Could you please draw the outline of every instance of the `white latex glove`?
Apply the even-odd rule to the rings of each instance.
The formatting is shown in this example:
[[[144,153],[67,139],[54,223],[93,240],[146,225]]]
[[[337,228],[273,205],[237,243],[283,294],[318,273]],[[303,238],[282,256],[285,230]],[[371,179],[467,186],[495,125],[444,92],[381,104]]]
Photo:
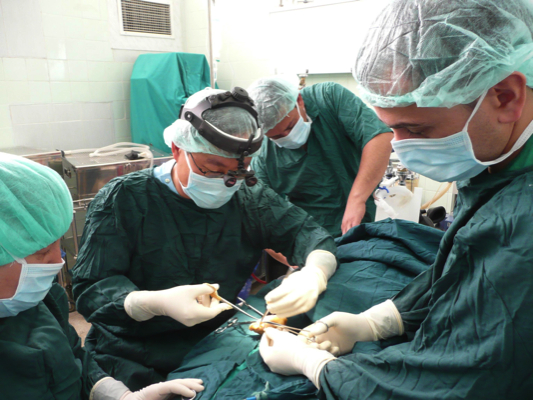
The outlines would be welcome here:
[[[383,303],[379,304],[360,314],[353,314],[342,312],[335,312],[325,317],[304,329],[299,336],[303,343],[310,343],[305,337],[314,337],[317,343],[311,346],[328,351],[337,356],[351,352],[356,342],[361,341],[374,341],[388,338],[394,336],[402,335],[404,331],[403,323],[400,315],[394,304],[390,299]]]
[[[120,400],[165,400],[170,397],[171,394],[180,395],[191,398],[195,396],[195,392],[200,392],[204,390],[203,381],[199,379],[177,379],[171,381],[154,384],[147,387],[136,392],[126,392]]]
[[[204,390],[203,382],[199,379],[180,379],[154,384],[138,391],[132,393],[123,383],[112,378],[108,377],[101,380],[96,383],[93,388],[90,395],[90,400],[165,400],[174,397],[170,395],[181,395],[187,397],[191,397],[195,396],[195,392],[200,392]]]
[[[167,316],[189,327],[211,319],[215,317],[223,311],[231,309],[231,306],[224,304],[213,298],[209,299],[209,295],[214,292],[214,289],[204,283],[200,285],[188,285],[180,286],[165,290],[157,291],[144,291],[132,292],[126,297],[124,305],[126,311],[129,316],[135,320],[140,322],[148,320],[155,316]],[[215,284],[213,285],[218,291],[219,285]]]
[[[302,374],[308,377],[318,389],[319,387],[319,379],[322,369],[327,362],[336,359],[333,355],[326,351],[314,348],[307,345],[296,337],[295,335],[272,328],[266,328],[261,340],[259,349],[264,362],[268,365],[272,372],[284,375],[295,375]]]
[[[267,309],[273,314],[283,317],[289,317],[307,312],[314,307],[319,295],[326,289],[328,280],[334,273],[337,265],[335,256],[331,253],[323,250],[315,250],[308,255],[306,262],[306,266],[300,271],[294,272],[284,279],[280,286],[268,293],[265,297],[267,304]]]

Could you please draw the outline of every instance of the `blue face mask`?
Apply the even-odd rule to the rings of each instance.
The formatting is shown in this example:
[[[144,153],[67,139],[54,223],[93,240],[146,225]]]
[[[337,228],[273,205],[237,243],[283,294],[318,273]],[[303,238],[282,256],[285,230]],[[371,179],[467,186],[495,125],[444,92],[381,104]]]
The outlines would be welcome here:
[[[304,121],[299,109],[298,103],[296,103],[297,110],[300,116],[298,121],[291,130],[287,136],[277,139],[272,139],[274,143],[280,147],[291,149],[297,149],[303,146],[307,142],[311,129],[312,120],[309,117],[307,122]]]
[[[479,174],[489,166],[500,163],[524,145],[533,133],[533,121],[525,130],[509,152],[492,161],[484,162],[478,160],[475,156],[468,132],[469,123],[477,112],[488,91],[480,97],[476,106],[461,132],[444,138],[434,139],[407,139],[398,141],[394,140],[391,143],[401,162],[404,166],[433,180],[441,182],[449,182],[469,179]]]
[[[180,184],[183,190],[194,202],[199,207],[207,209],[216,209],[221,207],[229,201],[233,195],[240,187],[242,183],[242,180],[238,180],[233,187],[227,187],[222,178],[208,178],[192,171],[188,155],[185,151],[184,153],[189,169],[188,187],[184,187],[180,181]]]
[[[54,279],[63,266],[65,262],[50,264],[27,264],[26,259],[16,259],[21,265],[21,274],[15,295],[9,299],[0,299],[0,318],[12,317],[35,306],[44,299],[51,287]],[[1,268],[10,268],[8,265]]]

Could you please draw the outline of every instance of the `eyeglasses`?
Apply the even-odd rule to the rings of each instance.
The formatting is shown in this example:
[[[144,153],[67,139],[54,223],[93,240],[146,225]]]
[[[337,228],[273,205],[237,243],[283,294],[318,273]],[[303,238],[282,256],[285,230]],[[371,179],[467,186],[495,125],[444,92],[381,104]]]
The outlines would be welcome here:
[[[225,175],[224,173],[216,172],[208,170],[205,171],[201,168],[199,166],[196,162],[192,154],[190,153],[186,153],[189,155],[190,155],[192,160],[194,164],[202,174],[208,178],[221,178]]]
[[[208,170],[206,171],[199,167],[191,153],[186,153],[191,156],[194,164],[203,175],[208,178],[223,178],[226,187],[232,187],[236,184],[237,180],[242,180],[244,179],[247,186],[253,186],[257,183],[257,179],[253,170],[248,169],[244,169],[243,160],[239,159],[239,165],[238,170],[234,171],[231,170],[224,174],[225,173],[216,172]]]

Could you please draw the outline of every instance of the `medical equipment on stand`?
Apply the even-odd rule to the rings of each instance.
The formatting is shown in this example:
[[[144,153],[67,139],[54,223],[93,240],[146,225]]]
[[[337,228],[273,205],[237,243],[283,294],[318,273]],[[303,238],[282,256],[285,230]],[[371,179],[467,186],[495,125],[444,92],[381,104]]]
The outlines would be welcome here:
[[[418,175],[407,169],[401,164],[393,165],[392,161],[389,162],[384,179],[380,184],[374,193],[373,197],[377,208],[375,221],[381,220],[386,218],[410,220],[417,223],[419,219],[419,212],[422,199],[422,188],[415,187],[411,192],[406,186],[408,181],[412,183],[418,179]]]

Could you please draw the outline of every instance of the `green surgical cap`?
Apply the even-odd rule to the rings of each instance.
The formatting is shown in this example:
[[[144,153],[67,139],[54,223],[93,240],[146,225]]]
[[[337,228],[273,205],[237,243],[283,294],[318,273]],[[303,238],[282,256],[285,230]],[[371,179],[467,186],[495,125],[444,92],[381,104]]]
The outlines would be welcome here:
[[[297,98],[299,93],[298,88],[298,82],[292,82],[284,77],[272,77],[260,79],[254,82],[247,90],[250,96],[256,104],[263,133],[266,133],[273,128],[293,110],[296,106]]]
[[[71,195],[64,181],[54,170],[27,159],[0,152],[0,265],[8,264],[14,260],[13,256],[20,258],[26,257],[48,246],[60,238],[68,229],[71,223],[73,215],[73,207]]]
[[[165,129],[164,134],[165,143],[171,148],[172,142],[179,148],[191,153],[202,153],[211,154],[228,158],[237,158],[241,155],[231,153],[223,150],[215,146],[208,141],[187,121],[178,119],[172,125]],[[255,118],[247,111],[241,108],[235,107],[225,107],[220,109],[206,110],[203,114],[203,118],[219,129],[230,135],[241,138],[249,138],[251,134],[256,132],[258,127]],[[223,90],[207,88],[190,96],[186,103],[187,107],[194,107],[202,100],[211,95],[227,92]],[[259,153],[255,152],[252,157]]]
[[[533,87],[533,6],[531,0],[393,0],[382,12],[370,29],[359,52],[354,71],[354,77],[360,85],[360,95],[372,105],[385,108],[406,106],[414,104],[420,107],[451,107],[472,102],[484,92],[516,71],[523,73],[526,77],[528,86]]]

